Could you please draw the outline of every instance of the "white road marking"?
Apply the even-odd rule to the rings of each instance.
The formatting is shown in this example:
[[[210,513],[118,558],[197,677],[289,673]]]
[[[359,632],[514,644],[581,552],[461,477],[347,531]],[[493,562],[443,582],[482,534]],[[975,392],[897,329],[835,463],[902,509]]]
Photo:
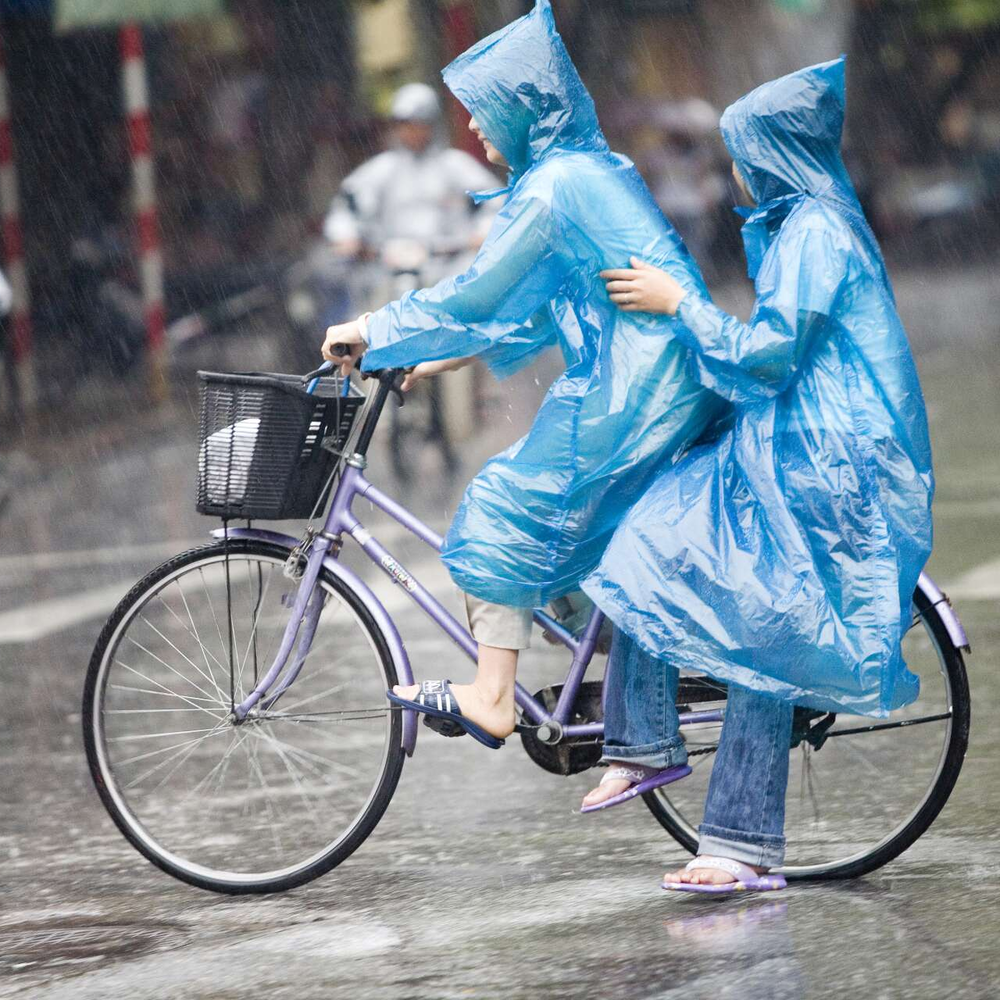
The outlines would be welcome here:
[[[130,589],[131,583],[117,583],[104,587],[76,592],[71,595],[34,602],[0,613],[0,645],[33,642],[95,618],[107,616]],[[439,596],[454,613],[457,609],[457,601],[448,601],[453,592],[447,571],[436,556],[429,556],[412,564],[412,573],[433,593]],[[403,588],[389,583],[381,572],[372,574],[368,581],[389,613],[394,614],[416,606]]]
[[[29,553],[0,557],[0,572],[20,572],[81,567],[96,565],[113,565],[125,562],[168,557],[212,540],[209,536],[194,540],[177,540],[164,542],[51,552]]]
[[[63,597],[40,601],[0,613],[0,645],[31,642],[45,637],[90,619],[106,615],[115,607],[129,589],[129,584],[118,583],[108,586]]]
[[[40,601],[0,613],[0,645],[32,642],[89,620],[109,614],[128,590],[129,584],[119,583],[63,597]],[[956,579],[944,588],[953,600],[1000,600],[1000,557],[974,568]],[[436,556],[429,556],[408,565],[408,571],[462,620],[454,589],[446,569]],[[416,607],[409,595],[400,586],[388,585],[383,574],[379,573],[367,580],[388,613],[392,615]],[[180,546],[172,546],[170,551],[180,551]]]
[[[976,567],[959,577],[943,589],[954,600],[1000,600],[1000,557]]]
[[[84,567],[95,565],[113,565],[133,561],[144,561],[150,559],[162,559],[214,541],[207,533],[196,539],[184,539],[162,542],[49,552],[24,553],[0,557],[0,573],[11,573]],[[378,526],[372,533],[385,545],[393,545],[404,539],[415,539],[414,535],[400,525],[391,524]],[[446,529],[446,525],[430,524],[431,528],[441,535]]]

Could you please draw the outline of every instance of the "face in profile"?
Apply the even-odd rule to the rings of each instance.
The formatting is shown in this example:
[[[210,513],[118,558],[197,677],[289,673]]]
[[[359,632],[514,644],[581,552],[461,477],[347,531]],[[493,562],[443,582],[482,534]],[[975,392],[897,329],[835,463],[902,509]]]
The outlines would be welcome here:
[[[747,204],[755,206],[756,202],[739,170],[735,161],[732,163],[732,175],[739,191]]]
[[[482,144],[488,161],[493,164],[502,167],[507,167],[509,166],[503,155],[487,138],[478,124],[475,118],[471,118],[468,128]]]

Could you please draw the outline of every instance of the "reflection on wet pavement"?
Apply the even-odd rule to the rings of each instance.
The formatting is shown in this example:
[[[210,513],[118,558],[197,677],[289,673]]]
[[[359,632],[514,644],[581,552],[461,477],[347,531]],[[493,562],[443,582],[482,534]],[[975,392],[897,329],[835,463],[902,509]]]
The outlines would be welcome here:
[[[102,620],[91,617],[49,630],[32,641],[0,641],[0,884],[0,997],[61,998],[395,998],[700,998],[937,998],[983,1000],[996,996],[994,966],[1000,907],[1000,847],[998,839],[1000,728],[990,722],[1000,705],[1000,623],[995,608],[1000,541],[1000,452],[996,447],[1000,366],[991,340],[921,353],[919,360],[930,407],[939,485],[932,575],[944,585],[959,581],[954,600],[974,646],[968,663],[975,711],[971,747],[956,792],[931,831],[895,863],[855,883],[796,884],[780,894],[717,900],[670,896],[657,887],[663,870],[684,857],[640,802],[590,818],[575,813],[592,774],[561,778],[537,769],[514,740],[499,754],[423,731],[388,812],[374,834],[343,866],[305,887],[280,896],[236,898],[211,895],[176,882],[141,859],[112,826],[90,784],[80,741],[80,697],[84,671]],[[190,420],[177,414],[169,427],[120,437],[97,453],[83,441],[39,483],[18,495],[6,521],[0,565],[0,616],[48,602],[128,586],[166,554],[155,546],[204,537],[208,523],[192,512]],[[468,676],[468,667],[395,592],[384,591],[399,615],[416,672]],[[421,511],[442,524],[457,495],[430,477],[414,495]],[[523,680],[531,691],[553,681],[564,663],[545,647],[528,654]],[[399,544],[399,558],[448,599],[447,580],[419,546]],[[86,550],[63,569],[52,553]]]

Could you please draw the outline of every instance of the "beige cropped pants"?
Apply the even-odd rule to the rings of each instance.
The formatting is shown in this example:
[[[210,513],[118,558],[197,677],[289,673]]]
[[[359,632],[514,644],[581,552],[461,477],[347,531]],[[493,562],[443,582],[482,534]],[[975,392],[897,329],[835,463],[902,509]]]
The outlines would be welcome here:
[[[529,648],[532,628],[532,609],[507,606],[490,603],[463,593],[464,602],[470,631],[477,642],[487,646],[518,650]]]

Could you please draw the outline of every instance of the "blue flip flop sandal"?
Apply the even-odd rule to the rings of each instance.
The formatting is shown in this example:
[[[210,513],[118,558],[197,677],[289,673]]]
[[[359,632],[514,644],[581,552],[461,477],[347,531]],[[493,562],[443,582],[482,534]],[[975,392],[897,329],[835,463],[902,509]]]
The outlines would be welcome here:
[[[389,689],[387,696],[392,703],[425,715],[424,724],[444,736],[453,737],[461,736],[467,733],[484,746],[493,749],[498,749],[503,746],[505,741],[492,735],[470,720],[464,717],[456,700],[451,692],[450,680],[424,681],[415,700],[402,698]]]
[[[733,876],[734,881],[718,884],[698,884],[682,882],[663,882],[662,888],[669,891],[687,892],[705,894],[723,894],[746,891],[774,891],[786,888],[787,883],[783,875],[766,873],[760,875],[749,866],[734,860],[709,856],[699,856],[685,866],[685,871],[708,870],[716,870],[725,872]]]

